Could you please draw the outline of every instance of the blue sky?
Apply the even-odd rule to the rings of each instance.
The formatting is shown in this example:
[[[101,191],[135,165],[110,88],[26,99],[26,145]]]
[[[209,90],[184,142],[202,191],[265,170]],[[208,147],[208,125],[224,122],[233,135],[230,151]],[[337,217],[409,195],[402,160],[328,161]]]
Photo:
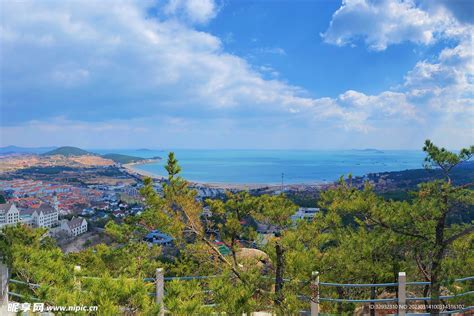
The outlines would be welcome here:
[[[219,15],[208,25],[201,29],[216,35],[223,40],[225,49],[249,60],[252,64],[273,67],[284,80],[307,89],[315,97],[334,97],[348,90],[363,90],[368,93],[376,93],[387,89],[403,80],[403,76],[415,65],[419,58],[413,50],[415,45],[408,43],[396,46],[389,50],[375,53],[369,51],[363,46],[348,48],[343,48],[325,43],[319,34],[327,30],[329,21],[334,13],[341,5],[340,1],[255,1],[227,2]],[[427,47],[428,54],[439,47]],[[347,74],[352,71],[356,73],[357,79]]]
[[[226,148],[328,149],[347,148],[419,149],[426,137],[450,149],[473,144],[474,109],[473,82],[473,2],[465,0],[413,1],[390,0],[302,1],[230,1],[196,0],[142,1],[10,1],[1,3],[0,55],[1,73],[1,145],[39,146],[71,145],[89,148]]]

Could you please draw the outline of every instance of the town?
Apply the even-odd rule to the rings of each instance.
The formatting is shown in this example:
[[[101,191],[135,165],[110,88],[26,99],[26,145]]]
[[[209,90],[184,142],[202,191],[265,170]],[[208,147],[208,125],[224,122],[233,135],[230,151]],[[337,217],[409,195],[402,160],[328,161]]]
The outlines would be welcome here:
[[[0,194],[4,200],[0,207],[0,228],[7,225],[25,224],[30,227],[47,229],[48,235],[56,239],[65,251],[78,251],[102,242],[107,242],[107,236],[103,234],[106,223],[112,221],[119,223],[129,216],[141,215],[145,207],[139,192],[145,176],[126,164],[106,161],[100,157],[88,155],[76,156],[61,155],[49,156],[8,154],[0,157],[0,163],[3,167],[0,176]],[[312,188],[303,189],[299,186],[263,186],[253,187],[208,185],[189,182],[189,186],[197,192],[197,199],[204,201],[208,198],[223,198],[226,191],[237,192],[245,189],[256,195],[263,194],[279,194],[283,191],[290,193],[307,192]],[[311,207],[302,207],[291,217],[294,222],[301,219],[311,220],[319,209],[313,206]],[[170,246],[170,238],[156,231],[150,231],[145,240],[151,243]],[[256,232],[266,235],[273,232],[273,228],[256,222]],[[154,188],[158,193],[162,193],[162,183],[165,179],[157,177],[154,181]],[[211,216],[207,207],[203,210],[203,216]]]
[[[0,205],[0,229],[4,226],[11,225],[15,225],[20,223],[35,228],[48,228],[48,233],[52,236],[56,236],[63,234],[70,237],[74,237],[86,232],[87,230],[87,221],[83,218],[75,217],[70,220],[65,219],[60,221],[58,209],[47,204],[42,204],[35,208],[24,208],[18,209],[14,203],[5,203]]]

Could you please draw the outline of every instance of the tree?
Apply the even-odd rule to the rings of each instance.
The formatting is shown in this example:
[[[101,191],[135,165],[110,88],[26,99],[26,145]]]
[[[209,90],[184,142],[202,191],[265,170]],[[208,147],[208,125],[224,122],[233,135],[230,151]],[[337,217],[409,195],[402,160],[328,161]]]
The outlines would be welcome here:
[[[123,313],[142,315],[157,314],[158,307],[149,293],[153,290],[153,284],[143,282],[143,275],[150,275],[150,271],[156,269],[157,260],[149,260],[150,250],[143,248],[136,248],[132,245],[115,249],[102,245],[74,254],[64,254],[45,233],[45,229],[34,229],[21,225],[9,227],[4,227],[0,234],[0,252],[9,266],[12,278],[37,285],[25,285],[11,284],[10,290],[26,297],[26,302],[30,302],[33,297],[49,305],[63,306],[80,305],[99,306],[98,315],[115,315]],[[81,266],[80,273],[74,270],[77,265]]]
[[[356,219],[364,222],[366,227],[387,229],[396,236],[397,243],[402,243],[402,248],[404,252],[400,254],[402,258],[408,256],[416,265],[420,273],[431,285],[425,289],[425,294],[430,293],[432,306],[440,306],[440,293],[443,280],[448,279],[448,266],[446,262],[447,258],[455,258],[458,254],[452,251],[454,243],[461,244],[472,236],[474,229],[474,223],[456,224],[449,224],[448,218],[456,212],[468,212],[474,204],[474,194],[472,189],[473,183],[460,186],[454,186],[449,175],[451,171],[457,165],[471,158],[474,153],[474,147],[463,149],[457,154],[450,152],[443,148],[439,148],[427,140],[423,149],[427,155],[425,160],[428,167],[437,167],[443,171],[443,179],[421,184],[412,201],[408,202],[385,201],[375,195],[369,186],[360,191],[345,183],[341,184],[338,188],[325,193],[322,200],[326,208],[340,209],[346,214],[357,214]],[[434,315],[439,314],[440,310],[435,308],[430,311]]]
[[[144,186],[141,190],[141,194],[144,196],[147,209],[142,217],[144,220],[142,224],[152,226],[172,235],[177,241],[183,243],[186,238],[203,242],[218,260],[228,266],[241,281],[244,281],[241,277],[238,267],[234,266],[219,250],[212,240],[207,236],[200,217],[203,209],[201,204],[196,198],[196,191],[188,188],[187,182],[179,176],[181,169],[172,152],[168,155],[168,161],[165,168],[168,172],[168,182],[163,185],[163,198],[153,189],[153,181],[150,179],[145,179]],[[146,219],[152,219],[151,223]]]
[[[208,264],[215,264],[212,274],[231,275],[224,279],[220,279],[213,284],[217,290],[215,297],[221,307],[230,307],[229,303],[224,296],[218,295],[219,291],[226,291],[229,286],[235,289],[239,288],[241,295],[235,296],[235,303],[241,304],[240,309],[248,311],[249,306],[256,306],[257,302],[263,302],[263,300],[256,300],[256,297],[267,297],[266,282],[261,277],[259,269],[246,264],[240,265],[237,259],[238,242],[246,238],[251,239],[254,233],[251,227],[244,226],[241,222],[250,216],[255,205],[255,198],[244,192],[237,194],[227,194],[227,201],[208,201],[210,209],[214,214],[212,218],[206,221],[202,219],[203,205],[198,201],[196,191],[189,188],[188,184],[179,174],[181,169],[174,155],[170,153],[167,164],[168,178],[163,187],[163,194],[161,195],[154,190],[152,179],[146,179],[141,192],[145,199],[146,209],[138,221],[143,226],[164,231],[175,238],[179,252],[178,260],[189,259],[192,255],[192,261],[198,261],[200,266]],[[215,242],[216,233],[230,248],[232,255],[231,259],[220,251]]]
[[[372,210],[378,208],[384,208],[384,200],[375,194],[369,184],[360,190],[351,185],[351,179],[344,181],[342,177],[337,187],[322,193],[319,204],[323,211],[313,220],[318,223],[311,229],[319,231],[319,249],[322,253],[318,270],[326,278],[337,280],[337,283],[376,283],[397,282],[398,272],[402,269],[409,272],[412,265],[408,264],[404,257],[406,246],[401,238],[392,232],[371,222],[370,217]],[[354,289],[337,288],[332,289],[340,299],[349,294],[375,297],[378,292],[372,291],[367,294],[366,289]],[[337,313],[352,309],[354,305],[344,305],[339,302]]]
[[[291,217],[296,211],[298,207],[294,204],[282,194],[277,196],[272,196],[264,195],[260,197],[257,203],[258,208],[254,213],[255,218],[264,224],[270,227],[273,227],[275,231],[275,237],[272,241],[275,248],[275,297],[274,301],[276,306],[281,308],[284,300],[283,292],[284,280],[285,260],[284,256],[285,252],[285,248],[281,240],[281,236],[283,232],[289,229],[292,224]]]
[[[256,237],[256,233],[252,226],[245,223],[250,220],[255,208],[255,198],[251,197],[248,192],[243,191],[236,194],[229,192],[226,193],[226,201],[206,199],[208,206],[212,216],[207,222],[207,229],[213,232],[217,233],[217,237],[230,249],[232,256],[234,266],[238,267],[237,256],[237,252],[239,248],[238,242],[242,240],[253,241]]]
[[[474,153],[474,146],[463,149],[457,154],[448,151],[444,148],[437,148],[431,141],[427,140],[423,149],[427,154],[426,160],[428,167],[437,166],[443,171],[445,181],[436,181],[432,183],[421,186],[418,200],[420,209],[431,213],[432,217],[432,223],[431,232],[434,227],[433,255],[429,272],[431,285],[431,297],[433,305],[440,305],[440,293],[442,270],[442,264],[447,250],[455,241],[464,236],[474,233],[474,222],[456,227],[449,227],[447,224],[447,218],[455,209],[454,204],[459,203],[468,206],[474,204],[474,192],[466,188],[474,186],[474,182],[460,187],[453,187],[449,174],[452,169],[462,162],[470,159]],[[439,314],[439,309],[434,308],[432,314]]]
[[[252,196],[246,192],[240,192],[236,194],[227,193],[224,200],[206,200],[212,215],[209,219],[200,217],[204,206],[196,199],[196,192],[188,187],[187,182],[179,176],[180,168],[174,155],[170,153],[166,167],[168,174],[167,182],[163,186],[163,196],[159,195],[153,188],[153,182],[149,179],[145,180],[145,185],[141,191],[147,205],[147,209],[141,218],[143,225],[163,230],[182,242],[179,247],[183,250],[192,248],[197,250],[194,255],[196,259],[202,252],[201,261],[217,259],[223,265],[215,267],[222,272],[230,271],[235,279],[228,280],[234,288],[241,287],[243,295],[235,299],[242,304],[245,299],[247,304],[241,305],[244,311],[250,305],[256,304],[255,297],[261,297],[260,302],[265,301],[264,297],[269,297],[268,282],[261,278],[261,272],[258,268],[239,262],[237,255],[242,248],[240,243],[245,242],[253,243],[256,239],[256,232],[250,224],[255,218],[265,224],[276,228],[277,232],[276,237],[270,241],[275,247],[276,254],[275,285],[275,303],[281,307],[283,302],[284,248],[279,240],[281,234],[291,226],[290,216],[296,211],[296,206],[282,195],[278,196],[271,196],[265,195],[258,197]],[[231,250],[231,260],[219,251],[213,240],[217,237]],[[222,290],[228,288],[222,284],[216,288]]]

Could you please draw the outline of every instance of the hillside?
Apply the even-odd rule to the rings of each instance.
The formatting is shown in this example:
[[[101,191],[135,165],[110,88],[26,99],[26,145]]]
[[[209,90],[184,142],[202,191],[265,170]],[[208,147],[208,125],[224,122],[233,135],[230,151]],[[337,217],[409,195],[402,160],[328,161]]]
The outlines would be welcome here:
[[[60,147],[42,154],[42,155],[47,156],[60,155],[68,157],[72,156],[76,156],[93,155],[93,154],[80,148],[68,146],[63,146],[65,147]]]
[[[120,154],[109,153],[111,154],[107,154],[100,156],[103,157],[103,158],[112,160],[117,163],[123,164],[139,162],[142,161],[147,160],[147,159],[139,157]]]
[[[401,199],[407,199],[409,196],[408,192],[415,190],[420,183],[444,178],[440,169],[410,169],[408,170],[389,172],[371,173],[361,177],[355,177],[353,180],[353,184],[362,188],[365,182],[368,181],[373,185],[376,192],[379,193],[388,198]],[[474,161],[469,161],[460,164],[451,170],[451,179],[454,185],[463,185],[474,181]]]

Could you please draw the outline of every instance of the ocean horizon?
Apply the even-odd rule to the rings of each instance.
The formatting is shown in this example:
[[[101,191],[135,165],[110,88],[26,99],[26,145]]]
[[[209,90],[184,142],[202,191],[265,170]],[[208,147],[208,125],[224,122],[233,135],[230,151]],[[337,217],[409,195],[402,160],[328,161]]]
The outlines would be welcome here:
[[[95,149],[94,152],[101,154],[116,153],[147,158],[159,156],[161,160],[152,163],[138,164],[133,167],[157,176],[162,176],[166,174],[164,167],[168,152],[173,151],[182,169],[182,176],[189,181],[208,183],[235,184],[281,184],[283,175],[283,184],[314,184],[332,182],[343,176],[350,174],[354,176],[361,176],[371,173],[397,171],[422,168],[425,154],[419,150],[379,150],[373,149],[355,150],[268,150],[198,149],[154,150],[145,149],[141,150],[129,150]]]

